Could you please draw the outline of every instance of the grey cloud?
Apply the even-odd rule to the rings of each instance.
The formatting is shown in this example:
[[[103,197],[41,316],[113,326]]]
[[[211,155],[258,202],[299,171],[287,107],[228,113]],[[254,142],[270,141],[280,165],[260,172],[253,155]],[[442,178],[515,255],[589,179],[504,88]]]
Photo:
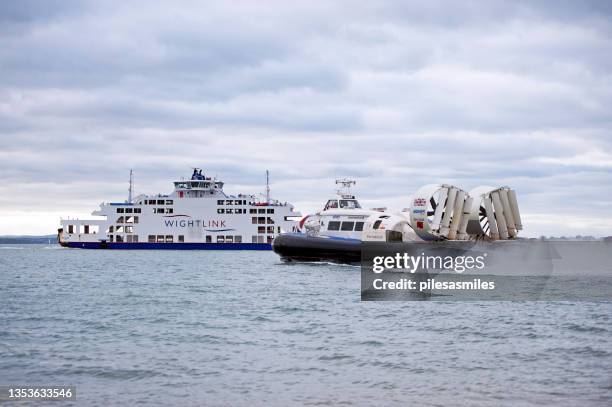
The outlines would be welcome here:
[[[261,192],[265,168],[272,170],[273,192],[280,199],[293,201],[305,211],[316,209],[333,191],[333,177],[357,176],[359,196],[373,205],[408,206],[407,198],[423,183],[454,182],[468,189],[480,184],[515,186],[535,234],[563,232],[564,224],[536,223],[544,216],[587,218],[589,225],[610,217],[612,152],[612,35],[611,7],[608,2],[449,2],[379,2],[357,5],[353,2],[180,2],[176,4],[143,2],[122,3],[29,1],[0,3],[0,220],[26,208],[31,213],[89,211],[101,201],[124,198],[128,168],[136,168],[137,190],[144,192],[169,192],[171,180],[189,173],[190,165],[203,166],[226,181],[229,192]],[[54,228],[57,219],[48,219],[41,229],[21,232],[42,233]],[[611,222],[603,220],[597,234],[612,234]]]

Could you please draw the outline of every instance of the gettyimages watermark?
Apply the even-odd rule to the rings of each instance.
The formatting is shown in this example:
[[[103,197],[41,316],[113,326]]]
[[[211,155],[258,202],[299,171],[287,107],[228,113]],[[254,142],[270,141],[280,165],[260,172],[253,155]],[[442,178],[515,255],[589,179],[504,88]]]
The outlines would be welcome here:
[[[484,269],[487,252],[477,256],[463,255],[452,256],[448,255],[444,256],[440,255],[427,255],[423,252],[419,255],[412,255],[406,252],[402,253],[399,252],[392,256],[376,256],[372,258],[373,265],[371,270],[375,273],[381,273],[388,269],[404,270],[411,273],[415,273],[419,270],[438,269],[451,270],[458,273],[475,269],[480,270]]]
[[[430,300],[453,301],[519,300],[570,301],[612,301],[612,244],[604,242],[554,242],[534,240],[519,240],[499,242],[456,242],[380,244],[364,244],[362,248],[361,277],[361,300],[414,301]]]

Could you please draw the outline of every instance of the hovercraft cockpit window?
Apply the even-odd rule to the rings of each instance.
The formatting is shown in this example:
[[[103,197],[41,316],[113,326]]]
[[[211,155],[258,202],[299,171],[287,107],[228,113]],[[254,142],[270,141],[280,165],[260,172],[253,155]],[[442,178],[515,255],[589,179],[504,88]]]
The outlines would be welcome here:
[[[356,200],[340,200],[340,208],[345,209],[359,209],[361,208],[359,204]]]
[[[334,209],[338,208],[338,201],[336,200],[329,200],[325,206],[323,210]]]

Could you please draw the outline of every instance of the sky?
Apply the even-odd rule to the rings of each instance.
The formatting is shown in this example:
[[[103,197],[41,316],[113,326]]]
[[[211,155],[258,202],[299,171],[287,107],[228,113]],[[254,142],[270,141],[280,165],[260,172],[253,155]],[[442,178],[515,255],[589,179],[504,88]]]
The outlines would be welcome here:
[[[468,190],[480,185],[515,187],[525,226],[524,235],[612,235],[612,3],[604,1],[374,1],[370,2],[316,1],[148,1],[19,1],[0,2],[0,234],[53,234],[64,216],[86,217],[102,202],[126,200],[129,169],[135,169],[135,193],[166,193],[172,190],[171,182],[191,173],[192,166],[226,181],[226,193],[258,193],[264,191],[265,169],[270,170],[272,195],[306,213],[319,210],[334,193],[336,177],[352,177],[358,182],[353,190],[365,207],[408,208],[411,196],[422,184],[451,183]]]

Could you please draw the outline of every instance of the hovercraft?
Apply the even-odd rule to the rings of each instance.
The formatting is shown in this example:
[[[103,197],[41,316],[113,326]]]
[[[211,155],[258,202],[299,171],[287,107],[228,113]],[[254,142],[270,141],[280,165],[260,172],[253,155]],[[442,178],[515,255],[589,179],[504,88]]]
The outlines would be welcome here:
[[[522,228],[522,224],[515,191],[508,187],[478,187],[468,192],[456,186],[447,184],[432,184],[421,187],[412,198],[409,208],[397,213],[390,212],[385,208],[363,209],[350,190],[355,180],[341,179],[335,181],[340,187],[337,191],[338,196],[327,201],[322,211],[301,218],[296,232],[279,234],[273,241],[273,250],[285,261],[327,261],[347,263],[356,263],[360,261],[364,245],[380,245],[411,242],[417,243],[490,241],[515,239]]]

